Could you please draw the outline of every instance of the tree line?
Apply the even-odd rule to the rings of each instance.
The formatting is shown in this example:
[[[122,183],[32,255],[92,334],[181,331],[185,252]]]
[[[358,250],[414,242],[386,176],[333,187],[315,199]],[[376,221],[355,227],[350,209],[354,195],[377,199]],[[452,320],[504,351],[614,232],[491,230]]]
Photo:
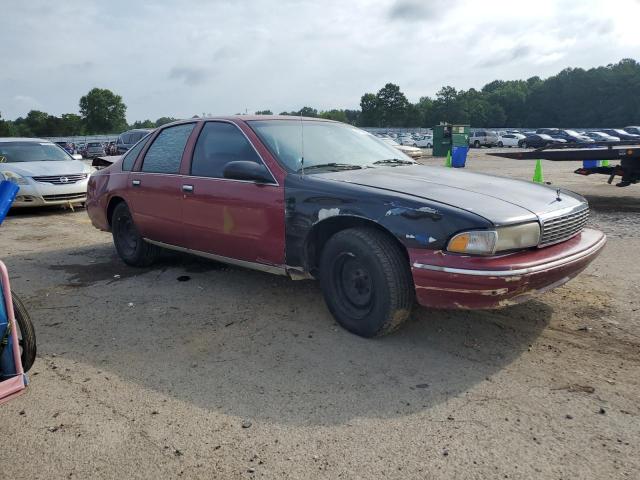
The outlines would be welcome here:
[[[522,80],[495,80],[478,89],[458,90],[451,86],[443,86],[434,97],[424,96],[415,103],[410,103],[398,85],[389,82],[376,93],[366,93],[360,98],[360,110],[336,109],[321,111],[307,105],[296,111],[280,112],[281,115],[299,115],[330,119],[365,127],[430,127],[441,122],[490,127],[533,127],[548,126],[571,127],[592,127],[640,125],[640,63],[633,59],[624,59],[617,63],[589,69],[568,68],[553,76],[543,79],[537,76]],[[106,89],[95,88],[79,100],[80,115],[71,112],[58,117],[34,110],[13,121],[3,121],[0,115],[0,136],[64,136],[120,132],[129,128],[153,128],[176,119],[169,117],[162,117],[156,120],[137,121],[129,126],[126,121],[126,107],[121,97]],[[271,115],[271,109],[254,112],[259,115]]]

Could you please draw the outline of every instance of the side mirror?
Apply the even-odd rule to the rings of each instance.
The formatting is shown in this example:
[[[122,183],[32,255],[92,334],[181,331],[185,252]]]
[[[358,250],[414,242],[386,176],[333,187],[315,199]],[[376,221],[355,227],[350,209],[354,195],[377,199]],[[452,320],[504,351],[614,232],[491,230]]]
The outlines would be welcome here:
[[[226,164],[226,165],[223,171],[223,177],[229,179],[253,181],[260,183],[273,183],[273,178],[266,167],[263,164],[250,161],[233,161]]]
[[[77,160],[81,160],[83,159],[82,155],[75,153],[77,154],[72,154],[73,159]]]

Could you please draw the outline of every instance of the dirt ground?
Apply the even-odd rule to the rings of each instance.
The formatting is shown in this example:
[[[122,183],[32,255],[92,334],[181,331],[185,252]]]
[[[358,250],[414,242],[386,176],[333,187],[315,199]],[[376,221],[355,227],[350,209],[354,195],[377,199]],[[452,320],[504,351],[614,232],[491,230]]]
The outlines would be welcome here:
[[[14,289],[23,297],[37,329],[39,351],[27,393],[0,407],[0,477],[8,479],[107,478],[351,478],[589,479],[640,478],[640,229],[640,186],[621,189],[606,184],[606,177],[579,177],[571,173],[576,165],[544,162],[545,179],[587,195],[593,207],[591,223],[607,232],[610,241],[601,256],[574,281],[529,303],[489,312],[416,311],[403,329],[385,338],[364,341],[335,325],[314,282],[299,282],[180,255],[167,254],[156,267],[140,270],[126,267],[115,255],[110,235],[93,229],[84,211],[40,210],[12,214],[0,229],[0,256],[10,269]],[[532,177],[534,164],[494,158],[472,150],[467,169],[523,178]],[[442,164],[442,159],[423,158],[425,164]]]

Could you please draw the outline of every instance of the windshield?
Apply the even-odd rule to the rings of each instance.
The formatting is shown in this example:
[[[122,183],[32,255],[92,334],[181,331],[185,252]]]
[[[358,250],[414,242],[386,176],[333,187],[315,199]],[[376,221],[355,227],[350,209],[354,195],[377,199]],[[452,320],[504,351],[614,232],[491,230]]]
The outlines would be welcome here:
[[[0,142],[0,163],[15,163],[28,162],[51,161],[68,161],[73,159],[68,153],[58,146],[49,142]]]
[[[581,135],[577,132],[573,130],[565,130],[565,133],[571,136],[579,136]]]
[[[347,167],[360,168],[373,166],[375,162],[396,159],[402,162],[414,163],[410,158],[386,143],[387,139],[379,139],[365,131],[345,124],[329,122],[301,120],[257,120],[248,122],[256,133],[277,159],[289,170],[295,172],[315,166],[325,165],[329,168],[342,168]]]

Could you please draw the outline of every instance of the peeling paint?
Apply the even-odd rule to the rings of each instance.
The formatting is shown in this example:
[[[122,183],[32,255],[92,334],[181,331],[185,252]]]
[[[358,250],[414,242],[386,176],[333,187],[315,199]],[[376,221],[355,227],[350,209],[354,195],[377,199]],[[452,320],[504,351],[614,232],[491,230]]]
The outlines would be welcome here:
[[[430,207],[426,206],[415,208],[404,206],[400,206],[392,203],[391,206],[394,207],[386,211],[385,216],[402,216],[406,218],[415,219],[423,218],[428,217],[434,220],[438,220],[442,218],[440,212]]]
[[[341,213],[340,212],[339,208],[331,208],[327,209],[320,209],[318,212],[318,220],[323,220],[330,217],[339,215]]]

